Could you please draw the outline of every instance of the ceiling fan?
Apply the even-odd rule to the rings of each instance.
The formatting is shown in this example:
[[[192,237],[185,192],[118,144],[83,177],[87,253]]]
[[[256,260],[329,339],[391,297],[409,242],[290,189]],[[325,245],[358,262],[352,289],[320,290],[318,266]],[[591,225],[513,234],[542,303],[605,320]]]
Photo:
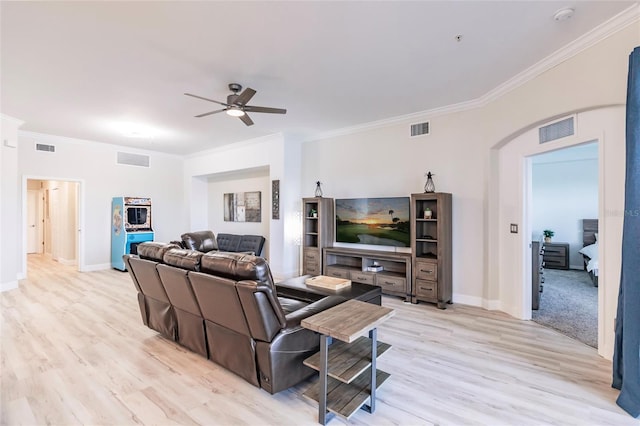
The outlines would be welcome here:
[[[242,89],[242,85],[235,83],[231,83],[228,87],[233,93],[227,96],[227,101],[226,103],[210,99],[189,93],[185,93],[185,95],[211,102],[219,104],[225,107],[225,108],[194,116],[198,118],[225,111],[228,115],[238,117],[247,126],[255,124],[247,114],[249,112],[286,114],[286,109],[256,106],[246,105],[257,92],[250,88],[246,88],[242,93],[238,94]]]

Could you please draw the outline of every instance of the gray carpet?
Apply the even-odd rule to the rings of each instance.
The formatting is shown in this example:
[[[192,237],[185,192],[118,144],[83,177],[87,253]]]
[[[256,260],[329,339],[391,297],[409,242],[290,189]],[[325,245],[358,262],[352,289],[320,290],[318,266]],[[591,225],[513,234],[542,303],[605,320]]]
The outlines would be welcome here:
[[[544,277],[543,292],[540,299],[540,310],[532,310],[532,319],[538,323],[556,330],[597,349],[597,287],[594,287],[587,272],[578,270],[568,270],[544,269]]]

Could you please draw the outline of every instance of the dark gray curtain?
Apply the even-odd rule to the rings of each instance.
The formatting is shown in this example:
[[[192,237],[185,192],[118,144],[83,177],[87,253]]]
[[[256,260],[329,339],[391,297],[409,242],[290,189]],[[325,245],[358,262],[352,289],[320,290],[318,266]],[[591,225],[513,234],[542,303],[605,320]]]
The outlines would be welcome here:
[[[615,332],[615,342],[613,364],[613,387],[621,390],[616,403],[634,417],[640,416],[640,47],[636,47],[630,56],[626,113],[626,160],[625,205],[622,250],[622,267]]]

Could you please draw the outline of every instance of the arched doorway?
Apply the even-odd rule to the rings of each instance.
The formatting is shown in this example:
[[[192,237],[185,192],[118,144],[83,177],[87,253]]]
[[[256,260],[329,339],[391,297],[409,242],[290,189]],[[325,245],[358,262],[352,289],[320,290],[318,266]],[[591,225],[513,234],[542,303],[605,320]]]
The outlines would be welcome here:
[[[624,206],[624,137],[625,129],[624,106],[610,106],[564,114],[575,118],[575,131],[573,135],[540,145],[538,127],[562,117],[553,117],[533,124],[498,143],[493,149],[490,157],[489,196],[488,210],[490,239],[488,243],[490,272],[490,281],[499,299],[500,309],[520,319],[531,319],[531,253],[530,249],[531,223],[531,214],[528,210],[530,179],[529,156],[591,141],[599,141],[599,204],[598,208],[600,220],[600,278],[598,310],[598,352],[607,359],[613,356],[613,334],[620,266],[620,252]],[[520,232],[516,234],[509,233],[511,223],[519,226]]]

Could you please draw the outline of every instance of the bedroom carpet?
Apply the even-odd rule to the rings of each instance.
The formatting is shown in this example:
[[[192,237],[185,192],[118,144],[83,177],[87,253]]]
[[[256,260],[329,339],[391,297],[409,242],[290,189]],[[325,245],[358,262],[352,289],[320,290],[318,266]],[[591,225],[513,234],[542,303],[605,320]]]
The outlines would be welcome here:
[[[594,287],[587,272],[579,270],[568,270],[544,269],[544,277],[543,292],[540,299],[540,310],[532,310],[532,319],[539,324],[555,329],[562,333],[597,349],[597,287]]]

